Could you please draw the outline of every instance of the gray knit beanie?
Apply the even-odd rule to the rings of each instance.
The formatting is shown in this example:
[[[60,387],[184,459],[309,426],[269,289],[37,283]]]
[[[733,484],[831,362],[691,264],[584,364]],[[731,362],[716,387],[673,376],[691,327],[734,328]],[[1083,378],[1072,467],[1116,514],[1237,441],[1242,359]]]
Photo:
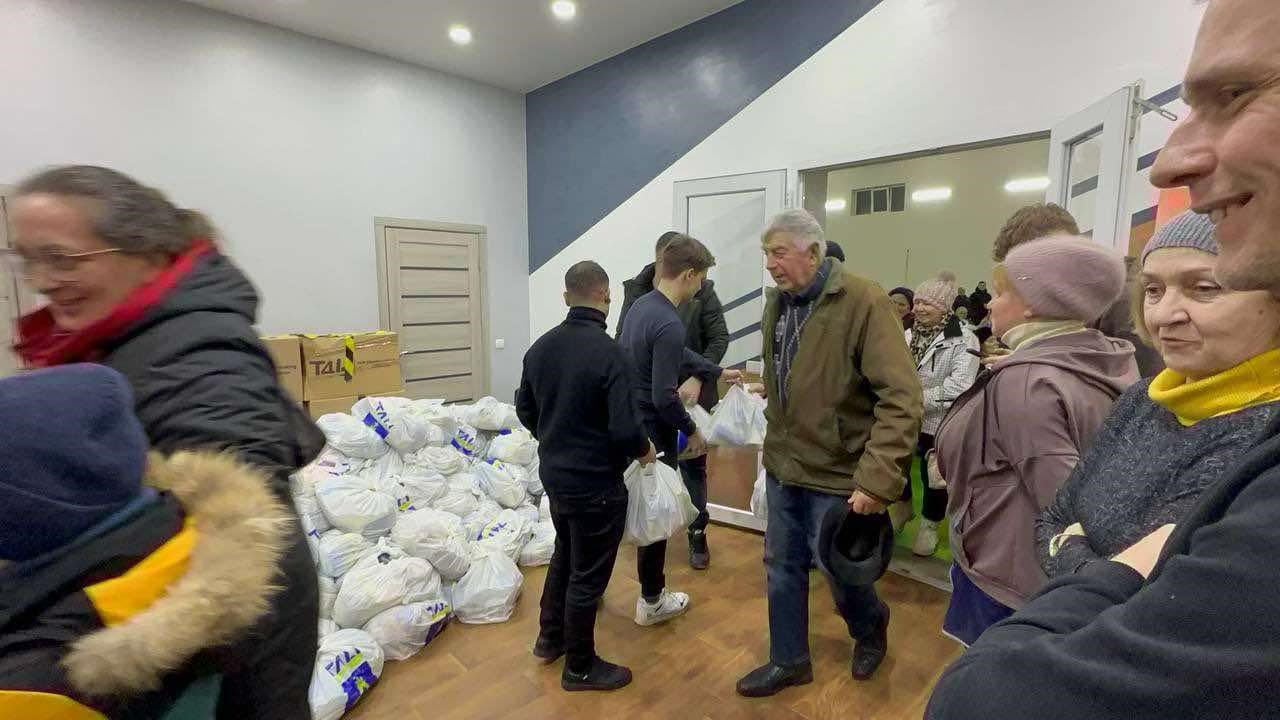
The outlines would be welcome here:
[[[1208,215],[1187,211],[1174,218],[1158,230],[1144,248],[1140,258],[1143,265],[1151,253],[1158,249],[1173,248],[1193,248],[1216,256],[1221,252],[1215,236],[1215,227]]]
[[[1014,288],[1037,318],[1048,320],[1077,320],[1088,323],[1100,317],[1123,294],[1126,278],[1124,261],[1120,255],[1086,238],[1067,235],[1058,235],[1030,242],[1013,249],[1003,262]]]
[[[949,273],[945,271],[936,278],[925,281],[918,286],[914,293],[914,300],[932,305],[943,312],[950,312],[958,294],[954,281],[946,278]]]

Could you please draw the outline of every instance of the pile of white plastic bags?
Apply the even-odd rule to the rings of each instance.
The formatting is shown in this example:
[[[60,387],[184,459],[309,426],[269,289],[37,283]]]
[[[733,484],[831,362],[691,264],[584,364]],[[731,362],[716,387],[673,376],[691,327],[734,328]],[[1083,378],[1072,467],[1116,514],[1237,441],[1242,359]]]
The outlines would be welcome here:
[[[386,660],[402,660],[422,651],[454,618],[463,623],[501,623],[512,618],[524,581],[519,567],[548,564],[555,546],[555,532],[538,472],[537,442],[520,424],[513,407],[490,398],[465,406],[432,401],[369,397],[356,402],[350,414],[329,414],[316,421],[329,443],[320,457],[291,480],[294,499],[318,569],[321,602],[320,643],[310,694],[313,716],[322,720],[337,720],[377,683]]]

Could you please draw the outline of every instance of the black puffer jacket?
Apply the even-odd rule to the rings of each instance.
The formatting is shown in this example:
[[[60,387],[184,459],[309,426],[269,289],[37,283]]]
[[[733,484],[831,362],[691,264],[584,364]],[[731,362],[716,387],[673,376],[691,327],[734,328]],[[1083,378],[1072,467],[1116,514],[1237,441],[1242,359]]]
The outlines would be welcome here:
[[[258,303],[257,293],[248,279],[226,256],[215,253],[201,258],[190,274],[139,322],[102,346],[102,362],[125,375],[135,393],[137,413],[154,449],[167,454],[182,449],[225,449],[269,473],[276,494],[289,503],[288,475],[312,460],[323,447],[323,437],[279,387],[271,358],[254,332]],[[314,566],[304,537],[299,530],[281,562],[283,591],[276,597],[272,611],[233,654],[242,661],[242,672],[224,677],[219,718],[308,718],[307,692],[317,647],[318,589]]]
[[[728,348],[730,339],[721,302],[715,291],[713,281],[706,280],[694,298],[675,309],[686,330],[685,346],[716,365],[720,364]],[[628,311],[636,300],[654,289],[655,264],[648,264],[636,278],[624,281],[624,299],[615,335],[620,339]],[[698,403],[709,411],[718,402],[718,392],[715,382],[705,382]]]

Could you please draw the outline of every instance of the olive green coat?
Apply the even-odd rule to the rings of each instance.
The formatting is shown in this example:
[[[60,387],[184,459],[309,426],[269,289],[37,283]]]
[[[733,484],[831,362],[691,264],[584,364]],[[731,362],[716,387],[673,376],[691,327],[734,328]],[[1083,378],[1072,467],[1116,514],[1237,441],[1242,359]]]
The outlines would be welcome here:
[[[768,430],[764,446],[764,467],[781,482],[831,494],[849,495],[857,488],[887,503],[899,499],[921,426],[922,392],[915,366],[903,336],[902,326],[885,291],[873,282],[851,272],[835,259],[817,304],[801,332],[798,349],[788,377],[785,398],[779,391],[775,357],[775,333],[781,313],[780,293],[776,289],[768,290],[763,322],[765,382],[770,400],[767,409]]]

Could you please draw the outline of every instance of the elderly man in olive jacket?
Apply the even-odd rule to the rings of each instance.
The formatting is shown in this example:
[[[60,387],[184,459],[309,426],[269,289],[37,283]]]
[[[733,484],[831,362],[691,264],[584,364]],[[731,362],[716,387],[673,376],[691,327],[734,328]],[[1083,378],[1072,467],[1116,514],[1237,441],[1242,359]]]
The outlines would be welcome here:
[[[847,270],[837,259],[825,258],[825,242],[820,224],[805,210],[788,210],[774,218],[761,237],[768,268],[779,288],[769,291],[763,322],[768,431],[764,447],[768,516],[765,550],[769,607],[770,661],[738,681],[738,693],[751,697],[767,696],[812,680],[808,639],[809,569],[817,555],[816,540],[822,516],[833,507],[846,504],[855,514],[881,513],[900,496],[922,419],[922,391],[892,303],[880,286]],[[852,676],[857,679],[870,678],[886,655],[889,608],[878,597],[873,586],[849,586],[824,571],[838,609],[854,642]]]

